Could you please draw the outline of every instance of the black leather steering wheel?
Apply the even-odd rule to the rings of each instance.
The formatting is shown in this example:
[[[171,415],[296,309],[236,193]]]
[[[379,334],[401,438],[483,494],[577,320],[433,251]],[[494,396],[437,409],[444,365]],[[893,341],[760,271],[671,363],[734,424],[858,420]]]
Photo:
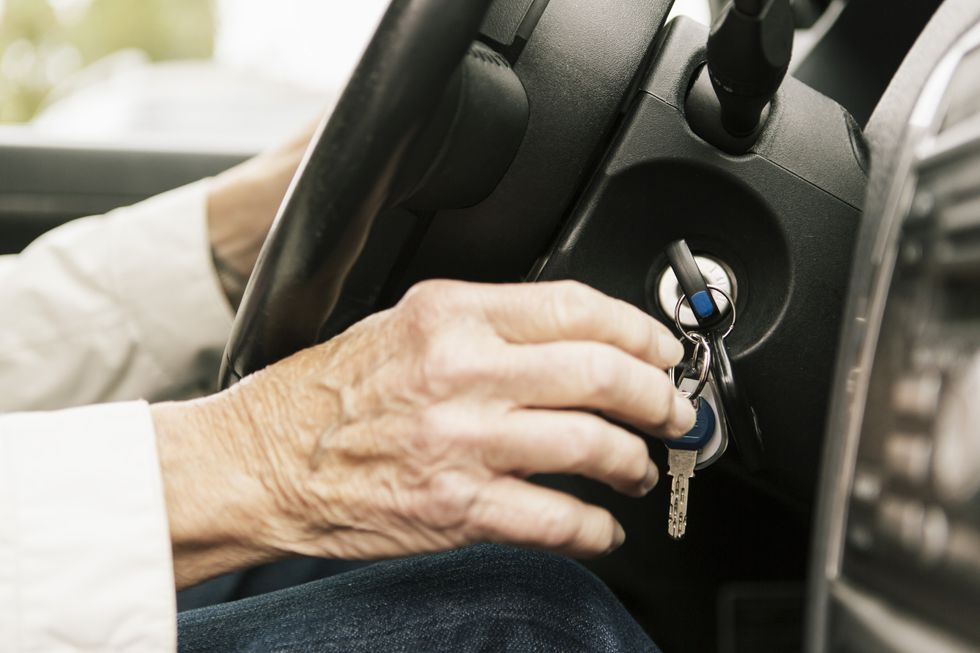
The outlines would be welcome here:
[[[411,144],[437,109],[453,76],[474,40],[493,0],[393,0],[334,111],[320,127],[285,200],[258,261],[239,312],[222,363],[220,386],[227,387],[249,374],[318,342],[323,326],[339,302],[349,276],[380,213],[400,202],[399,172],[411,155]]]

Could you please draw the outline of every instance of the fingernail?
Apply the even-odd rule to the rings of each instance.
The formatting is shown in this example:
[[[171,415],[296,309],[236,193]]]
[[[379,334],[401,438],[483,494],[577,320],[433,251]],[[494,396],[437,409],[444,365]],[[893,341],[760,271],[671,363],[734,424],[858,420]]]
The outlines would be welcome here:
[[[642,485],[642,491],[645,496],[655,488],[659,481],[659,471],[656,465],[650,460],[648,471]]]
[[[683,344],[679,341],[671,337],[664,337],[661,344],[662,353],[668,365],[675,368],[683,359],[685,352]]]
[[[678,394],[674,397],[674,405],[670,431],[675,437],[679,437],[691,431],[696,423],[697,415],[690,400]]]

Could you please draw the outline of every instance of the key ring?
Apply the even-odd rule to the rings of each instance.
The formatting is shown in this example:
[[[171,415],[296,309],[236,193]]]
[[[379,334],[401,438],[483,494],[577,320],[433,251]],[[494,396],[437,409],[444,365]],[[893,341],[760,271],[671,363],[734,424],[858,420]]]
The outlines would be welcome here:
[[[695,338],[701,334],[686,330],[680,320],[680,312],[685,302],[688,302],[688,298],[682,293],[675,307],[674,316],[675,325],[685,339],[697,345],[701,344]],[[737,318],[735,303],[730,295],[718,286],[708,284],[706,287],[711,291],[719,292],[728,302],[731,310],[731,324],[722,336],[722,340],[726,338],[733,332]],[[703,336],[701,336],[702,340],[706,343]]]
[[[690,340],[696,344],[692,359],[692,364],[696,366],[701,358],[701,363],[698,375],[698,383],[694,390],[690,392],[686,392],[682,391],[682,395],[696,405],[707,384],[709,379],[712,360],[712,352],[711,347],[705,336],[699,333],[692,333]],[[676,368],[671,368],[668,372],[671,383],[676,387],[678,387]]]

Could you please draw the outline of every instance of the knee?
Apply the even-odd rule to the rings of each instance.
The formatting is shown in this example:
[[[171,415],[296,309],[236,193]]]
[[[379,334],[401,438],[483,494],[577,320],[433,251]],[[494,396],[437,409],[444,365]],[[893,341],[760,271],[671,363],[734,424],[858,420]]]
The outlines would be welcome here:
[[[575,604],[604,604],[608,602],[618,603],[613,595],[601,581],[578,562],[558,555],[497,545],[481,545],[462,550],[456,553],[471,580],[489,589],[495,600],[508,604],[561,602],[562,605]]]
[[[496,629],[522,631],[521,638],[530,637],[550,650],[655,651],[654,645],[604,583],[579,563],[561,556],[494,545],[484,545],[463,550],[451,555],[457,558],[461,572],[456,581],[466,585],[469,605],[485,618],[491,617]]]
[[[316,642],[322,650],[368,651],[382,649],[417,650],[501,650],[643,652],[657,649],[603,583],[579,564],[560,556],[490,545],[441,554],[382,563],[327,580],[217,608],[181,615],[181,650],[211,650],[216,636],[231,650],[281,650],[280,640]]]

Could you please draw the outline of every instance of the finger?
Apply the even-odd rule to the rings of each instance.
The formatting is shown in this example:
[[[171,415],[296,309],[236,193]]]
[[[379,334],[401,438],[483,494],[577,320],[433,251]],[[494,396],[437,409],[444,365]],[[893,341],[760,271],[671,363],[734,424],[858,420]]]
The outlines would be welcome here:
[[[496,391],[525,407],[534,408],[587,408],[601,411],[610,416],[630,423],[652,434],[679,436],[693,428],[696,418],[691,402],[683,397],[670,381],[666,373],[608,345],[582,342],[565,342],[534,345],[511,346],[504,351],[500,365],[503,372]]]
[[[538,473],[578,474],[606,483],[618,491],[635,496],[644,496],[656,486],[659,476],[657,468],[650,458],[646,443],[639,437],[595,415],[569,411],[523,410],[513,412],[494,423],[492,437],[485,451],[485,463],[496,471],[526,476]]]
[[[612,298],[586,285],[574,282],[484,286],[478,296],[486,316],[501,338],[513,343],[530,344],[563,341],[595,341],[613,346],[662,369],[676,366],[683,359],[684,347],[665,326],[627,302]]]
[[[626,538],[623,529],[608,511],[593,505],[587,504],[567,494],[541,487],[513,477],[502,477],[493,481],[483,490],[471,509],[469,521],[472,539],[540,548],[577,557],[593,557],[605,554],[619,547]]]

